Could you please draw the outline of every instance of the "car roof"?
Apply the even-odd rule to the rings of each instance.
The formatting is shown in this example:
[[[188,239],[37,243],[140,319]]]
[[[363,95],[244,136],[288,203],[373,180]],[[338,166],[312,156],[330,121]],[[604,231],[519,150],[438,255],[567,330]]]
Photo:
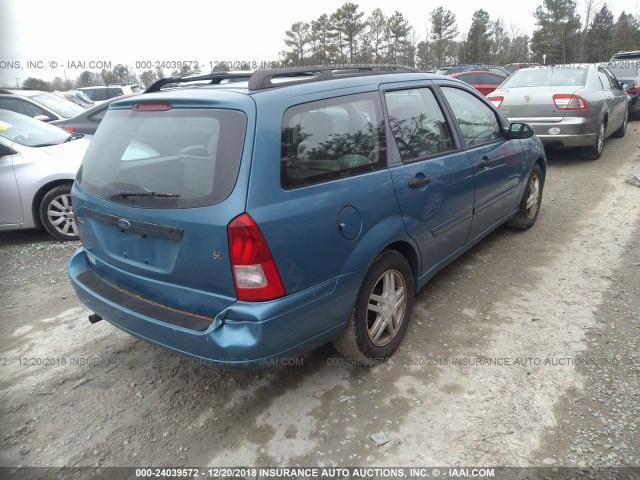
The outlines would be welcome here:
[[[4,89],[0,89],[0,93],[11,94],[22,95],[20,96],[30,97],[41,94],[50,93],[41,90],[21,89],[14,89],[2,88]]]
[[[635,59],[640,58],[640,50],[637,50],[633,51],[621,51],[614,54],[611,59],[612,61],[614,60],[629,59]]]
[[[494,75],[499,77],[508,78],[507,75],[502,74],[498,72],[483,70],[469,70],[471,71],[460,72],[450,75],[450,77],[456,78],[460,76],[471,74],[489,74]]]
[[[327,82],[322,86],[323,90],[334,88],[339,89],[358,86],[375,85],[383,83],[427,79],[441,79],[446,77],[421,71],[411,67],[397,66],[377,66],[347,66],[341,67],[327,66],[257,70],[253,72],[216,72],[205,75],[186,77],[170,77],[159,80],[146,89],[142,95],[163,91],[177,92],[187,90],[193,93],[212,89],[232,91],[249,95],[253,95],[285,89],[289,92],[293,89],[300,95],[319,91],[318,82]]]

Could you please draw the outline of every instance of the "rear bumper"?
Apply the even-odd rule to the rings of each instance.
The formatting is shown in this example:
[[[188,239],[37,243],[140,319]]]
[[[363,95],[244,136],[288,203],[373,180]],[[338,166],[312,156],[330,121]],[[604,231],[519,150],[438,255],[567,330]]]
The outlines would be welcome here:
[[[547,146],[577,147],[594,145],[597,135],[598,125],[595,125],[590,118],[572,117],[565,117],[561,122],[540,122],[533,118],[527,118],[509,119],[513,121],[528,123],[532,128],[533,126],[536,136]]]
[[[231,369],[246,369],[277,365],[279,359],[289,358],[327,343],[337,336],[344,327],[354,302],[365,272],[357,272],[335,278],[303,291],[269,302],[236,302],[215,316],[209,326],[198,330],[182,326],[157,318],[159,309],[152,309],[143,313],[135,307],[115,302],[105,296],[112,285],[93,273],[93,282],[86,282],[87,273],[92,273],[84,249],[80,248],[71,258],[68,268],[71,281],[78,297],[87,307],[115,326],[136,337],[179,354],[198,359],[215,366]],[[103,288],[98,288],[99,282],[104,282]]]
[[[636,114],[640,113],[640,94],[637,93],[632,95],[630,93],[631,100],[629,109],[630,113],[635,114]]]

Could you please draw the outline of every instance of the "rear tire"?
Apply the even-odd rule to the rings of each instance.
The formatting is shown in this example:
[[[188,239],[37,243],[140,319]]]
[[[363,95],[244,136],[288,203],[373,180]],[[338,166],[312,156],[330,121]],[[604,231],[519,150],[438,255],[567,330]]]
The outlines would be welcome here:
[[[583,147],[583,154],[584,158],[595,160],[600,158],[603,152],[604,148],[604,143],[606,131],[606,123],[603,121],[600,125],[598,130],[598,134],[596,139],[594,145],[585,147]]]
[[[628,123],[628,120],[630,115],[628,111],[627,110],[622,126],[612,134],[612,137],[619,138],[621,138],[625,136]]]
[[[52,236],[57,239],[67,241],[79,239],[71,202],[71,184],[64,184],[56,187],[47,192],[42,199],[39,206],[39,214],[41,222],[46,231]]]
[[[540,208],[544,184],[544,176],[540,165],[536,163],[533,167],[528,180],[526,188],[520,203],[520,209],[516,216],[509,220],[507,223],[511,227],[524,230],[529,229],[536,221]]]
[[[366,275],[345,328],[333,342],[336,349],[346,357],[365,364],[379,363],[392,354],[400,344],[407,329],[411,317],[414,298],[414,278],[408,262],[404,256],[393,250],[386,250],[376,259]]]

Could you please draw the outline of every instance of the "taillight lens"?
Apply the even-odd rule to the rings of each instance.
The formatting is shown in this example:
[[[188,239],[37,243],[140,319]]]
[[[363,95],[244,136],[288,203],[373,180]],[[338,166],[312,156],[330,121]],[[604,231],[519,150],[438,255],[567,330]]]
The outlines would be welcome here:
[[[504,99],[504,97],[502,96],[489,96],[488,99],[496,108],[499,108],[501,105]]]
[[[639,82],[635,82],[632,88],[626,90],[627,93],[640,93],[640,84]]]
[[[284,296],[286,292],[276,265],[268,246],[256,222],[245,212],[230,222],[228,226],[228,237],[231,263],[237,298],[242,301],[266,301]]]
[[[64,131],[71,133],[75,132],[75,129],[72,127],[62,127]]]
[[[586,110],[588,107],[587,102],[581,97],[577,95],[569,94],[554,94],[553,99],[554,103],[557,109],[562,110]]]
[[[171,109],[172,105],[168,103],[164,102],[146,102],[144,103],[137,103],[131,108],[135,111],[166,111]]]

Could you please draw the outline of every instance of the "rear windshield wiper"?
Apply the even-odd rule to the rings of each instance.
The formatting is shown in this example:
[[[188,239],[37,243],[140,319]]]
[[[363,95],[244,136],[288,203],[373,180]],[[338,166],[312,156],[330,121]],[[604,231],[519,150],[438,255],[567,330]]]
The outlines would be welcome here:
[[[181,195],[173,193],[151,192],[124,191],[121,191],[113,195],[113,197],[129,197],[133,196],[148,197],[173,198],[177,198]]]

